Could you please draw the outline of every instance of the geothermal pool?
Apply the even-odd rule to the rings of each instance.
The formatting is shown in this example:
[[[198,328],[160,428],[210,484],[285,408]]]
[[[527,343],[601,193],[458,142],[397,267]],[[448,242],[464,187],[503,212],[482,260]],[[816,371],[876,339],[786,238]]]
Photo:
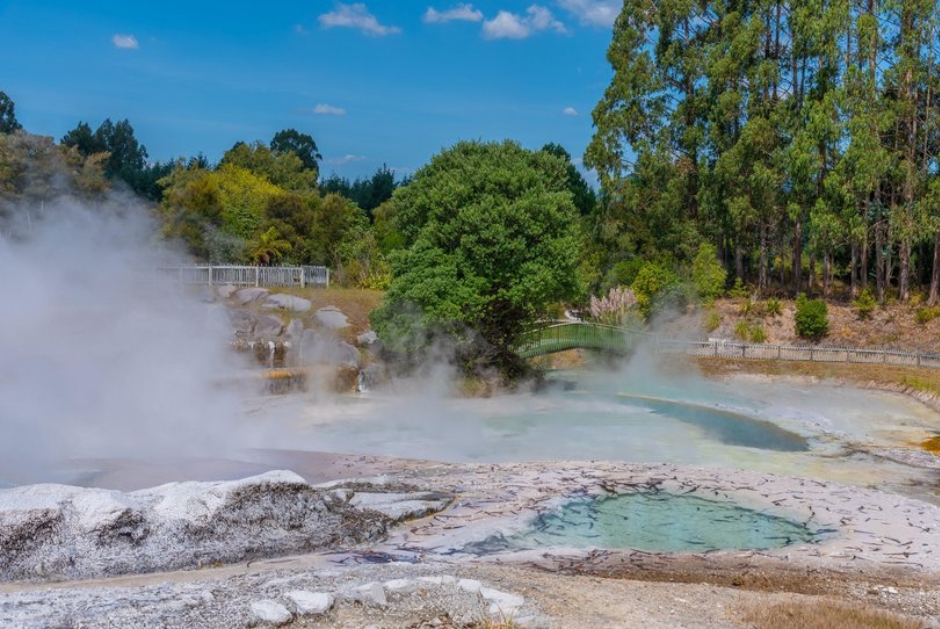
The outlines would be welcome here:
[[[217,439],[200,446],[205,455],[192,456],[193,442],[184,454],[123,453],[110,448],[42,468],[42,474],[18,475],[0,462],[0,486],[36,482],[54,482],[132,490],[175,480],[211,480],[242,477],[272,469],[294,469],[313,482],[369,472],[349,467],[322,472],[321,452],[464,463],[495,463],[568,460],[660,463],[741,468],[877,488],[940,504],[938,471],[904,464],[878,454],[889,448],[904,448],[922,455],[916,445],[940,430],[940,414],[905,396],[850,387],[738,377],[727,381],[656,376],[652,370],[580,371],[552,373],[547,390],[477,399],[454,398],[432,380],[399,384],[391,390],[355,396],[327,396],[313,392],[251,399],[229,426],[212,427]]]
[[[845,386],[783,382],[745,377],[725,381],[657,378],[618,373],[573,372],[553,374],[555,386],[538,393],[522,393],[483,399],[455,399],[428,391],[372,394],[356,398],[283,397],[254,410],[258,422],[272,430],[283,429],[289,437],[275,441],[274,448],[400,457],[453,462],[493,462],[560,460],[654,462],[742,468],[880,488],[939,503],[937,471],[910,466],[876,455],[883,448],[913,448],[940,428],[940,414],[905,396]]]

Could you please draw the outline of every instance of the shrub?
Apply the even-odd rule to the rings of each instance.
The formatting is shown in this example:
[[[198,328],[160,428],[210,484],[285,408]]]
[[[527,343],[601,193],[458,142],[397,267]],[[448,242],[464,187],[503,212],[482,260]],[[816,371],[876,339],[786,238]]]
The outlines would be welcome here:
[[[917,309],[915,316],[916,321],[920,324],[925,324],[940,316],[940,307],[922,307]]]
[[[620,325],[631,308],[637,304],[637,299],[633,291],[629,288],[623,286],[611,289],[606,297],[591,296],[589,310],[592,317],[596,321],[610,325]]]
[[[877,302],[870,289],[866,287],[860,294],[856,300],[854,300],[853,305],[856,309],[857,314],[860,319],[865,320],[870,319],[874,308],[877,306]]]
[[[639,309],[645,318],[649,318],[652,314],[670,306],[677,306],[682,299],[681,282],[678,276],[670,270],[651,262],[645,262],[631,286],[636,296]]]
[[[715,309],[710,309],[704,313],[703,326],[706,332],[710,333],[715,330],[720,326],[721,320],[720,314]]]
[[[797,309],[795,317],[796,332],[800,337],[812,339],[820,339],[828,334],[828,310],[824,301],[818,299],[808,300],[802,293],[797,300]]]
[[[727,272],[717,257],[717,252],[715,246],[708,244],[701,244],[692,266],[692,274],[693,284],[700,299],[705,303],[710,303],[723,292],[727,276]]]
[[[741,320],[736,324],[735,329],[735,335],[741,340],[745,341],[749,340],[750,332],[750,327],[747,321]]]
[[[762,343],[766,342],[767,338],[767,334],[762,325],[756,324],[750,329],[750,341],[754,343]]]
[[[730,292],[731,297],[738,299],[748,298],[750,294],[750,290],[743,282],[741,278],[736,278],[733,286]]]
[[[781,302],[775,298],[771,298],[766,301],[766,313],[771,316],[777,316],[781,315],[783,310]]]

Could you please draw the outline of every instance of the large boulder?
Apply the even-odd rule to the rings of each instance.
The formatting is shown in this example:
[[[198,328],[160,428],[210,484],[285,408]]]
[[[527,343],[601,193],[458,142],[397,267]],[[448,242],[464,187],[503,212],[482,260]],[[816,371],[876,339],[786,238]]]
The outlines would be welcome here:
[[[234,333],[239,336],[249,336],[253,333],[257,319],[255,315],[249,312],[242,310],[228,310],[228,317]]]
[[[254,337],[257,339],[273,339],[279,337],[283,331],[284,326],[280,318],[274,315],[262,315],[257,318],[254,328]]]
[[[263,307],[267,309],[285,309],[294,312],[306,312],[310,310],[312,306],[311,301],[300,297],[286,294],[272,294],[267,297]]]
[[[336,339],[312,330],[307,330],[303,333],[298,354],[298,360],[303,366],[320,365],[350,366],[358,369],[361,360],[359,350],[355,347],[344,341]]]
[[[251,287],[238,290],[235,294],[239,302],[243,304],[248,304],[259,300],[268,295],[270,291],[268,289],[256,287]]]
[[[332,330],[336,330],[345,328],[349,326],[348,317],[341,311],[337,307],[330,305],[316,311],[315,316],[318,323],[323,327]]]

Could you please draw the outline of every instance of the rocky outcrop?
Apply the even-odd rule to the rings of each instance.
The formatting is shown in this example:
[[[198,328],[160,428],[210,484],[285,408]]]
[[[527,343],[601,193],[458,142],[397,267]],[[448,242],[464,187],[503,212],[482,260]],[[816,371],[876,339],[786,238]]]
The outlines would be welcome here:
[[[354,490],[311,486],[293,472],[275,471],[242,480],[219,482],[179,482],[130,493],[49,484],[20,487],[0,491],[0,580],[75,579],[190,568],[328,548],[339,548],[382,537],[390,522],[442,508],[451,500],[447,495],[409,492],[389,494],[381,487],[358,487]]]
[[[298,313],[307,312],[312,308],[312,304],[310,300],[303,298],[287,294],[273,294],[268,296],[264,303],[263,307],[267,309],[283,309]]]

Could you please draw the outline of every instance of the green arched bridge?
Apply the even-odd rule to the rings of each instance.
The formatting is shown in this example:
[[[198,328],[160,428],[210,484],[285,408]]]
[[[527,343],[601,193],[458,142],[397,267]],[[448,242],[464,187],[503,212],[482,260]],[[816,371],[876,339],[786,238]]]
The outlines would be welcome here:
[[[645,335],[643,333],[619,327],[585,322],[555,322],[523,333],[517,346],[519,356],[526,359],[572,349],[589,349],[624,355],[633,351]]]

